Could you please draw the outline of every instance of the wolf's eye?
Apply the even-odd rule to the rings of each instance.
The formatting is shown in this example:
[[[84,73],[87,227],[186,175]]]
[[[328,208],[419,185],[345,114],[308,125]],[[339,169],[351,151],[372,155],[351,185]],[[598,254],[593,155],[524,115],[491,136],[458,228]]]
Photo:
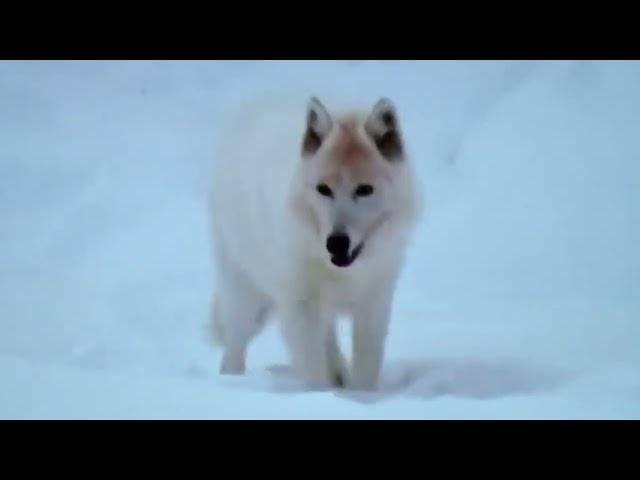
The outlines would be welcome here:
[[[328,197],[332,197],[333,195],[332,190],[325,184],[321,184],[317,185],[316,190],[322,195]]]
[[[368,196],[372,194],[374,190],[373,186],[372,186],[368,184],[360,184],[355,190],[354,194],[358,197],[364,197]]]

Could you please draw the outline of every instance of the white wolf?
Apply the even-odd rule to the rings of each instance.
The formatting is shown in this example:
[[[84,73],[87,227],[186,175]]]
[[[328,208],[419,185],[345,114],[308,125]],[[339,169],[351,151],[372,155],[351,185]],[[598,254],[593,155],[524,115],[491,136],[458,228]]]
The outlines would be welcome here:
[[[389,99],[383,98],[366,108],[331,112],[314,96],[299,101],[283,102],[278,100],[248,103],[223,134],[214,164],[211,203],[213,250],[217,275],[211,318],[214,337],[224,350],[220,373],[242,374],[245,370],[247,348],[252,338],[260,332],[270,311],[277,317],[297,376],[311,389],[342,387],[361,390],[377,389],[382,365],[392,300],[407,245],[419,210],[419,197],[396,109]],[[334,322],[341,315],[352,317],[352,362],[349,370],[338,344]]]

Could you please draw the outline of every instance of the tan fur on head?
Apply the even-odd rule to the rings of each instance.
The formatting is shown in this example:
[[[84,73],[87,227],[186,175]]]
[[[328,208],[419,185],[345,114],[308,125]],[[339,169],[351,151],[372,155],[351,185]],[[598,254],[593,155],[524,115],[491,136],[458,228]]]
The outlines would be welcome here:
[[[302,154],[306,157],[314,155],[322,146],[327,137],[331,135],[336,135],[333,141],[332,154],[346,163],[357,163],[372,153],[370,142],[386,160],[391,161],[401,160],[403,156],[403,146],[395,108],[389,99],[383,98],[377,101],[367,116],[362,116],[352,113],[341,116],[335,121],[325,107],[316,97],[312,97],[308,103],[307,112],[306,127],[302,145]]]
[[[346,164],[352,164],[360,162],[366,159],[370,154],[370,148],[359,138],[357,130],[358,125],[356,119],[349,119],[338,123],[339,128],[338,137],[334,145],[333,154],[337,159]]]

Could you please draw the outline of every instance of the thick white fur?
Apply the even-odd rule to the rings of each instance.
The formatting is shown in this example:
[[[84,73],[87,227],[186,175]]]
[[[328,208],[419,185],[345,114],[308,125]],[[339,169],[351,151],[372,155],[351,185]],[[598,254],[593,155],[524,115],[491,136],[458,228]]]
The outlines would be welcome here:
[[[212,328],[218,343],[224,350],[221,373],[243,374],[248,344],[265,324],[267,316],[273,312],[278,320],[291,357],[294,370],[309,388],[320,389],[341,385],[354,389],[375,389],[378,384],[393,297],[407,242],[418,211],[418,197],[409,158],[392,163],[377,157],[380,197],[367,208],[385,213],[384,220],[369,237],[359,258],[349,268],[339,268],[330,263],[326,248],[326,238],[332,227],[332,204],[318,194],[315,187],[328,164],[326,150],[311,158],[302,158],[301,151],[309,103],[307,98],[266,98],[245,104],[222,133],[214,162],[211,207],[213,250],[217,273],[212,304]],[[353,326],[353,352],[351,370],[339,349],[335,329],[335,319],[341,315],[351,316]],[[372,112],[372,104],[360,110],[346,112],[357,115],[361,126]],[[327,107],[333,121],[342,118],[337,112]],[[330,133],[323,141],[328,145],[333,141]],[[354,235],[365,233],[353,230]]]

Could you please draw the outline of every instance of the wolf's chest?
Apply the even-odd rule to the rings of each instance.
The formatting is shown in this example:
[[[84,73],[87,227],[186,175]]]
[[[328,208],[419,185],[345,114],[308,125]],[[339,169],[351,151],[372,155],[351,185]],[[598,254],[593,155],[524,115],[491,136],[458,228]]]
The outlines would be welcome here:
[[[349,275],[345,275],[340,272],[333,271],[320,262],[316,263],[312,262],[303,269],[295,276],[294,287],[299,297],[327,305],[332,305],[338,310],[348,309],[358,295],[362,287],[361,283],[355,278]]]

